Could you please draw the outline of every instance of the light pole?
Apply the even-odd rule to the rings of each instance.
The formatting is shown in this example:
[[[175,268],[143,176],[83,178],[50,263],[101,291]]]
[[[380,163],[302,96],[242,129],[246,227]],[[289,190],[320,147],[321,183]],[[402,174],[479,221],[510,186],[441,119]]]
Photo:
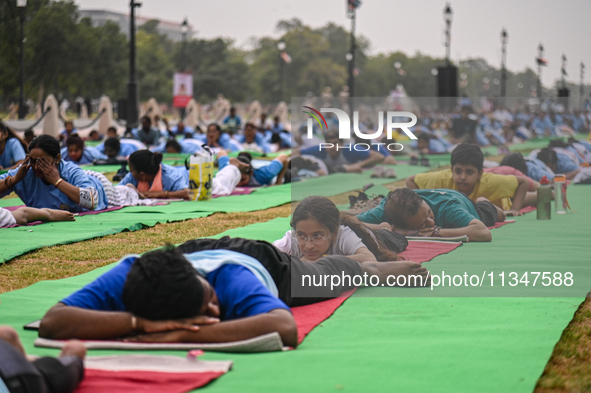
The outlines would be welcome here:
[[[507,79],[506,70],[506,49],[508,41],[508,36],[507,32],[505,28],[503,28],[501,33],[502,53],[502,57],[501,80],[501,93],[500,95],[503,100],[506,96],[506,83]],[[504,106],[504,101],[503,104]]]
[[[354,84],[355,62],[355,53],[356,49],[355,32],[356,14],[356,10],[362,3],[358,0],[347,0],[347,15],[351,20],[351,31],[350,44],[351,42],[350,50],[346,57],[349,62],[349,68],[348,66],[349,76],[349,91],[350,104],[351,115],[354,110],[355,82]]]
[[[542,81],[541,83],[542,75],[542,69],[544,52],[544,48],[542,44],[540,43],[538,47],[538,56],[537,60],[538,66],[538,78],[536,91],[538,99],[542,99]]]
[[[279,86],[279,91],[280,93],[279,102],[284,100],[284,70],[285,62],[282,56],[283,51],[286,49],[286,45],[284,41],[280,40],[277,45],[277,48],[279,52],[279,77],[280,81]]]
[[[130,0],[130,20],[129,18],[130,28],[129,41],[130,39],[129,68],[128,92],[127,99],[127,117],[126,124],[128,131],[138,126],[138,111],[139,91],[137,78],[136,61],[135,25],[135,8],[141,7],[141,3],[139,3],[134,0]]]
[[[17,0],[17,6],[20,12],[20,36],[21,40],[20,49],[21,53],[20,76],[20,85],[18,115],[18,119],[24,119],[27,111],[25,107],[24,88],[24,44],[25,40],[24,33],[25,13],[25,9],[27,1],[25,0]]]
[[[451,33],[451,26],[453,19],[453,12],[449,3],[447,3],[444,12],[444,20],[446,24],[445,36],[446,40],[445,42],[446,50],[446,66],[449,67],[450,63],[450,55]]]
[[[563,53],[562,58],[561,75],[561,80],[563,89],[566,89],[566,82],[565,78],[567,75],[566,67],[567,65],[567,58]]]
[[[583,62],[581,62],[580,65],[580,87],[579,91],[580,97],[580,109],[583,110],[584,98],[584,78],[585,66]]]
[[[188,21],[186,16],[180,26],[180,28],[182,36],[181,59],[181,71],[184,72],[186,71],[186,41],[188,30]]]

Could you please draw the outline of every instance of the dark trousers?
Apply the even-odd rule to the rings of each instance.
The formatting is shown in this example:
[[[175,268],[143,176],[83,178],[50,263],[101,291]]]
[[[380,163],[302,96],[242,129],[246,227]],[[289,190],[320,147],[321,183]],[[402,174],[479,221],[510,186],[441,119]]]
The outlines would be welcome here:
[[[238,252],[252,257],[260,262],[268,270],[278,289],[279,298],[291,307],[314,303],[331,298],[338,297],[341,293],[354,287],[352,283],[347,281],[331,287],[330,282],[326,285],[309,285],[313,280],[306,280],[308,276],[317,280],[321,277],[337,275],[340,277],[345,276],[351,276],[351,281],[353,276],[362,274],[360,264],[347,257],[341,256],[327,256],[322,258],[314,263],[304,262],[297,258],[293,257],[278,250],[269,242],[239,238],[231,238],[227,236],[220,239],[197,239],[191,240],[178,246],[184,254],[204,250],[223,249]]]
[[[80,358],[73,356],[69,356],[61,358],[44,357],[30,362],[12,346],[4,341],[0,340],[0,377],[11,393],[70,393],[74,391],[82,380],[84,376],[83,362]]]

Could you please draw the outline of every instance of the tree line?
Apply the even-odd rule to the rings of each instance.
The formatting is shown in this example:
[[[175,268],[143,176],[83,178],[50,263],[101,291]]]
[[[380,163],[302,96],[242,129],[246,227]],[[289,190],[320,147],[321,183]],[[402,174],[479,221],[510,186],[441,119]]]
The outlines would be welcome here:
[[[274,103],[290,97],[303,97],[309,92],[319,96],[325,87],[330,87],[335,97],[348,80],[348,62],[346,58],[350,44],[350,32],[332,22],[316,29],[305,25],[298,19],[278,21],[277,27],[292,62],[284,62],[277,47],[278,39],[268,37],[254,38],[252,51],[237,48],[234,41],[224,38],[187,40],[184,50],[182,42],[174,42],[158,32],[158,20],[152,20],[138,27],[136,38],[138,75],[141,101],[154,97],[161,103],[170,103],[172,99],[172,79],[174,71],[180,71],[183,64],[194,76],[194,97],[201,102],[213,100],[220,92],[233,102],[245,102],[257,99],[264,103]],[[59,98],[72,99],[79,96],[97,98],[104,94],[115,100],[125,97],[128,74],[128,40],[117,24],[110,22],[95,28],[88,18],[79,18],[78,9],[72,0],[28,0],[26,8],[25,35],[25,96],[37,102],[51,92]],[[445,64],[445,59],[428,56],[420,53],[406,54],[401,52],[369,54],[370,41],[361,35],[356,38],[356,96],[385,97],[401,83],[409,95],[415,97],[428,97],[436,95],[436,80],[432,69]],[[20,23],[16,1],[3,1],[0,5],[0,80],[0,106],[5,108],[12,102],[18,101],[20,66]],[[460,93],[470,96],[498,96],[500,92],[500,69],[483,59],[469,59],[456,64],[459,68]],[[533,70],[527,68],[521,72],[508,71],[507,96],[530,97],[537,78]],[[281,73],[283,77],[283,97],[281,97]]]

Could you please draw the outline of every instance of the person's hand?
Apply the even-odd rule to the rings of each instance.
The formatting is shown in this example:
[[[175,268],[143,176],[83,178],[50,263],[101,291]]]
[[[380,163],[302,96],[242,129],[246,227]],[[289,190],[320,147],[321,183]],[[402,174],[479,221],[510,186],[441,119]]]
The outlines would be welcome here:
[[[362,173],[362,169],[361,165],[357,164],[345,164],[343,166],[348,173]]]
[[[144,333],[155,333],[179,330],[198,331],[199,329],[199,325],[208,325],[218,323],[220,319],[202,315],[188,319],[176,320],[154,321],[138,317],[137,320],[137,326],[138,330]]]
[[[144,334],[125,338],[123,341],[128,342],[139,342],[162,343],[181,343],[185,341],[184,338],[186,334],[186,330],[176,330],[172,331],[158,333]]]
[[[386,222],[382,222],[382,223],[378,225],[378,229],[385,229],[391,231],[393,231],[393,226],[390,224]]]
[[[146,197],[143,193],[139,192],[135,186],[133,184],[129,183],[126,186],[132,189],[137,193],[139,198],[142,199],[146,199]]]
[[[55,184],[61,177],[58,170],[55,165],[49,163],[46,157],[42,157],[37,160],[37,166],[42,173],[45,180],[51,184]]]
[[[426,227],[428,228],[419,229],[417,232],[416,236],[427,237],[431,237],[435,229],[435,227]]]
[[[520,210],[511,209],[510,211],[511,211],[513,216],[521,216],[523,215]]]
[[[12,177],[11,181],[11,185],[19,182],[23,180],[27,173],[30,168],[30,159],[28,155],[27,155],[25,160],[19,168],[16,174]]]

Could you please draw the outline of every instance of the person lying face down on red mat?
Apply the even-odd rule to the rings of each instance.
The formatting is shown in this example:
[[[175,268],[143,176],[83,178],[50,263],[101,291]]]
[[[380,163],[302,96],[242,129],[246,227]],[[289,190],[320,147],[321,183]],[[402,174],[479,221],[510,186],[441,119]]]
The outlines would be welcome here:
[[[351,281],[333,285],[308,287],[301,279],[306,275],[377,275],[382,283],[391,275],[419,276],[423,285],[427,285],[427,270],[416,263],[407,261],[360,263],[343,256],[327,256],[314,263],[303,262],[280,251],[267,242],[226,236],[220,239],[194,239],[177,247],[152,251],[139,257],[134,255],[124,257],[119,264],[80,290],[62,300],[45,314],[41,322],[39,332],[40,337],[55,339],[84,339],[107,340],[123,338],[134,341],[149,342],[229,342],[248,339],[272,332],[279,332],[284,345],[295,347],[297,343],[297,328],[289,307],[304,305],[336,297],[354,287]]]

